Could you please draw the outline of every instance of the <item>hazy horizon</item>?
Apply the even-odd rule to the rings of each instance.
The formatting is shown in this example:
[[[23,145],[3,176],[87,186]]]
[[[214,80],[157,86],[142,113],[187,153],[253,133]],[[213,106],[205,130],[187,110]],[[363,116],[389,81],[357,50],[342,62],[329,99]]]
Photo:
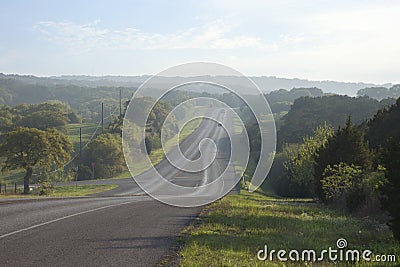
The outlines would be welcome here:
[[[66,74],[44,75],[39,75],[32,73],[22,73],[4,72],[0,72],[0,74],[8,75],[31,76],[39,78],[70,78],[74,77],[101,78],[115,78],[120,77],[124,78],[135,77],[150,77],[155,75],[158,73],[151,74],[147,73],[139,74],[101,74],[97,75],[85,74]],[[364,80],[331,80],[327,79],[325,80],[311,79],[304,77],[292,77],[269,75],[246,75],[246,77],[253,78],[273,78],[280,79],[297,80],[315,82],[328,82],[349,83],[356,84],[360,83],[367,84],[372,84],[378,86],[387,86],[398,84],[400,84],[400,82],[387,81],[379,83],[363,81]],[[217,75],[220,76],[226,76],[224,75]],[[181,75],[176,77],[182,77]],[[192,75],[187,77],[193,77]]]

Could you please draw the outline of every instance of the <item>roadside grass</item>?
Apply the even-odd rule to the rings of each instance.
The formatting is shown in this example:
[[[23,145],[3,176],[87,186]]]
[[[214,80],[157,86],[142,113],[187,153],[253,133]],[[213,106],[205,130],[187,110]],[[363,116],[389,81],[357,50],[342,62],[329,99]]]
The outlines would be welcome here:
[[[242,191],[239,195],[230,195],[212,204],[205,209],[199,219],[185,230],[181,241],[183,246],[179,253],[181,257],[180,266],[334,266],[335,264],[328,261],[327,256],[323,262],[280,262],[274,254],[274,261],[259,261],[256,253],[266,245],[269,251],[284,249],[288,252],[293,249],[299,250],[312,249],[318,253],[324,249],[336,249],[336,241],[340,238],[345,238],[348,243],[347,249],[371,250],[375,254],[396,255],[397,263],[390,263],[386,264],[362,262],[358,263],[340,262],[339,266],[398,266],[400,254],[400,246],[394,239],[390,231],[385,225],[370,217],[357,218],[334,211],[320,204],[315,203],[310,199],[293,199],[269,197],[258,193],[251,193]]]
[[[176,135],[172,138],[167,141],[164,147],[164,149],[162,148],[153,149],[149,157],[152,165],[146,164],[146,162],[138,162],[134,165],[137,167],[133,170],[133,176],[138,175],[148,170],[151,166],[156,165],[162,161],[165,157],[165,153],[169,153],[173,147],[184,140],[198,128],[202,122],[202,118],[198,118],[187,123],[182,129],[180,133]],[[131,177],[130,172],[128,171],[119,175],[114,178],[122,178]]]
[[[233,120],[233,129],[234,133],[238,135],[241,134],[243,129],[242,130],[242,125],[237,117],[234,117]]]
[[[202,121],[201,117],[198,119],[192,120],[187,123],[182,129],[180,133],[176,135],[172,138],[167,141],[164,148],[166,153],[170,152],[172,148],[186,139],[193,131],[199,127]],[[165,157],[164,151],[163,148],[159,148],[151,152],[149,157],[153,164],[155,165],[162,161]]]
[[[54,191],[46,196],[58,197],[77,196],[85,196],[87,195],[99,193],[111,190],[119,186],[117,185],[80,185],[76,186],[72,185],[73,186],[63,186],[55,187]]]
[[[117,187],[117,185],[80,185],[76,186],[72,185],[70,186],[56,186],[52,192],[48,194],[44,195],[39,195],[38,190],[34,190],[32,194],[26,195],[19,193],[13,194],[15,193],[0,194],[0,198],[29,198],[36,197],[34,198],[41,197],[62,197],[83,196],[87,196],[87,195],[99,193],[111,190]]]

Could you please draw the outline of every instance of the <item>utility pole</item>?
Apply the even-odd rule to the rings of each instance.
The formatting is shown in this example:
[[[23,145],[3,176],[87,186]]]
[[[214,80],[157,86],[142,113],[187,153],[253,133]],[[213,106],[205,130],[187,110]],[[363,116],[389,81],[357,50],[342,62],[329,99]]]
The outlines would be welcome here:
[[[94,162],[91,163],[92,169],[92,178],[94,181],[95,177],[95,167],[96,163]]]
[[[80,166],[82,161],[82,129],[80,126],[79,131],[79,157],[77,170],[76,177],[76,189],[77,187],[77,182],[79,171]]]
[[[105,104],[101,103],[101,120],[102,130],[102,134],[104,131],[104,105]]]
[[[82,129],[80,126],[79,131],[80,136],[79,138],[80,142],[79,145],[80,143],[79,158],[79,164],[81,163],[82,151]]]
[[[122,88],[120,88],[119,95],[119,100],[120,114],[118,119],[121,121],[123,119],[122,116]],[[122,139],[122,124],[121,126],[120,136]]]
[[[122,115],[122,90],[120,87],[119,94],[119,112],[120,110],[119,114],[120,119]]]

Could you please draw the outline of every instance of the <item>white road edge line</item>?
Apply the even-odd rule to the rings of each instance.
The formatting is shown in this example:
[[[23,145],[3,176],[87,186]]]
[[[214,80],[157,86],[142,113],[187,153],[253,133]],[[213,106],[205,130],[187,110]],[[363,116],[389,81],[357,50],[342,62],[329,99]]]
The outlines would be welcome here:
[[[23,232],[37,228],[43,226],[50,224],[66,219],[84,214],[100,210],[112,207],[124,205],[135,202],[136,200],[132,201],[126,202],[110,205],[109,205],[93,209],[69,215],[52,220],[42,223],[35,225],[22,229],[5,234],[1,235],[0,238],[0,239]]]

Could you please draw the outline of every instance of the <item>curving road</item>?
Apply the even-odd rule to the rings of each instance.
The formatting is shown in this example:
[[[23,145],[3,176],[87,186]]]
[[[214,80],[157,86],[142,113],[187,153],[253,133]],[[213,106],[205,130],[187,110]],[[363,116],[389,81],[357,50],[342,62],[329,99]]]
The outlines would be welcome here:
[[[56,199],[16,200],[0,200],[0,264],[4,266],[156,266],[173,244],[177,236],[191,220],[197,216],[202,208],[177,208],[159,202],[145,195],[142,191],[130,178],[114,180],[84,181],[78,183],[95,184],[119,184],[118,188],[89,197]],[[233,168],[227,165],[230,154],[230,149],[225,130],[216,123],[208,120],[203,120],[199,128],[195,131],[181,143],[180,148],[187,157],[193,159],[199,156],[197,147],[200,140],[207,137],[213,139],[217,145],[218,151],[216,159],[212,165],[203,172],[195,173],[188,173],[177,170],[166,159],[157,166],[158,171],[167,177],[171,182],[185,186],[195,186],[211,182],[226,168]],[[232,125],[232,118],[221,109],[215,111],[224,125]],[[232,186],[233,177],[223,185]],[[143,176],[149,175],[144,172]]]

